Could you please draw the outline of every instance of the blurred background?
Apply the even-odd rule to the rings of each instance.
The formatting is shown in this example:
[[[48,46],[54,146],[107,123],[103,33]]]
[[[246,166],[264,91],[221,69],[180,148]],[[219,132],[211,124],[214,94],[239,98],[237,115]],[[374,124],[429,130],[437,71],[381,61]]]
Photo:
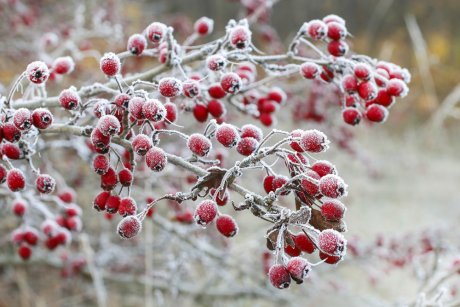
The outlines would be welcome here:
[[[346,147],[334,143],[325,158],[335,162],[340,174],[349,185],[346,220],[348,227],[346,235],[355,251],[338,266],[320,266],[305,284],[279,293],[272,289],[267,292],[238,296],[168,291],[169,282],[153,291],[153,306],[273,306],[281,304],[323,306],[406,306],[415,302],[431,270],[436,273],[446,271],[459,258],[460,178],[460,144],[458,136],[460,125],[460,39],[460,3],[456,0],[371,0],[367,1],[339,0],[312,1],[302,0],[281,0],[255,25],[256,43],[264,51],[264,35],[272,37],[286,47],[303,22],[337,13],[346,20],[348,30],[353,36],[348,40],[352,51],[407,67],[412,75],[409,95],[394,106],[386,123],[378,125],[363,124],[347,129],[351,135]],[[223,0],[103,1],[0,0],[0,93],[5,96],[16,76],[40,53],[39,41],[42,34],[52,32],[63,38],[71,33],[76,14],[81,13],[80,23],[89,25],[96,16],[111,25],[105,36],[88,36],[75,43],[79,50],[122,51],[130,34],[139,32],[154,20],[175,26],[179,42],[190,32],[196,19],[206,15],[215,21],[213,37],[219,37],[229,19],[243,19],[258,0],[227,1]],[[63,278],[60,269],[6,261],[0,264],[0,306],[97,306],[95,291],[87,277]],[[261,268],[259,278],[264,279],[262,264],[265,224],[244,212],[237,215],[241,233],[228,245],[227,256],[235,260],[233,265],[246,261]],[[106,289],[110,306],[141,306],[145,304],[144,288],[129,280],[121,283],[107,278]],[[81,86],[98,71],[97,54],[78,60],[76,75],[49,87],[50,95],[58,93],[66,82]],[[96,216],[88,205],[93,195],[85,195],[85,189],[92,187],[90,182],[79,188],[79,203],[84,209],[84,224],[91,229],[106,230],[115,225]],[[292,121],[292,114],[287,112],[278,118],[284,130],[308,127],[336,131],[325,123],[306,120]],[[457,306],[460,278],[454,276],[441,285],[451,303],[445,306]],[[332,122],[341,122],[340,113],[337,109],[326,118]],[[133,69],[150,63],[138,60],[129,65]],[[200,267],[192,276],[198,278],[207,268]],[[195,282],[206,289],[207,285],[192,279],[191,286]],[[8,255],[8,250],[2,248],[0,256]],[[221,270],[232,270],[223,264]],[[438,294],[439,286],[430,295]]]

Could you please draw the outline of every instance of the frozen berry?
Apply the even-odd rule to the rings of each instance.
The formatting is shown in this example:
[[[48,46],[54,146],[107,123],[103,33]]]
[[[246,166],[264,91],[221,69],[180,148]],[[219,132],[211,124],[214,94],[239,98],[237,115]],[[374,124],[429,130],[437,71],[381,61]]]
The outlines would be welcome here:
[[[273,186],[273,182],[275,178],[276,177],[272,175],[268,175],[264,177],[263,182],[264,189],[266,193],[270,193],[271,191],[275,191],[274,187]]]
[[[299,142],[296,141],[292,141],[290,144],[291,148],[296,151],[299,152],[304,152],[304,150],[299,143]],[[296,129],[290,133],[290,136],[293,138],[299,138],[302,136],[303,132],[304,131],[300,129]]]
[[[228,201],[229,197],[229,194],[227,190],[225,190],[222,194],[222,191],[219,192],[217,196],[216,194],[215,196],[216,190],[215,188],[212,188],[210,192],[211,195],[217,204],[217,205],[222,206],[226,205]]]
[[[216,226],[218,231],[223,235],[227,237],[232,237],[236,235],[238,231],[238,227],[235,221],[231,216],[227,215],[220,215],[216,220]]]
[[[344,122],[350,125],[354,125],[352,126],[359,124],[362,118],[361,112],[356,108],[354,107],[348,107],[344,109],[343,108],[342,115]]]
[[[288,288],[290,285],[291,280],[290,275],[288,271],[283,265],[279,264],[274,264],[270,269],[268,274],[271,283],[275,288],[282,289]]]
[[[170,98],[180,95],[182,91],[182,82],[179,80],[175,78],[171,77],[164,77],[166,78],[162,78],[159,82],[159,91],[162,96]]]
[[[337,174],[337,171],[334,165],[328,161],[324,160],[316,160],[311,166],[311,170],[315,171],[320,177],[324,177],[325,175],[332,174]]]
[[[62,91],[60,94],[58,99],[61,106],[66,109],[69,110],[74,110],[81,104],[81,100],[79,95],[78,94],[75,90],[71,88],[72,89],[67,89]]]
[[[235,94],[239,92],[242,86],[242,82],[241,78],[235,73],[229,72],[222,75],[220,82],[222,89],[226,92],[231,94]]]
[[[304,62],[300,67],[300,74],[306,79],[314,79],[318,77],[320,73],[321,69],[320,68],[316,63],[310,62]]]
[[[371,78],[371,69],[369,65],[364,63],[357,63],[354,68],[354,73],[356,77],[357,78],[362,80],[367,81]]]
[[[27,77],[32,83],[39,84],[46,82],[49,77],[50,73],[48,67],[44,62],[38,61],[34,61],[27,66],[26,71],[26,75]]]
[[[314,153],[317,153],[326,151],[329,147],[329,141],[324,133],[315,129],[310,129],[312,130],[308,130],[304,131],[302,135],[301,134],[300,146],[306,151]]]
[[[168,102],[164,104],[164,109],[165,107],[166,113],[165,120],[170,123],[172,123],[176,121],[177,120],[178,112],[177,106],[174,103]]]
[[[209,70],[214,71],[220,71],[224,69],[227,63],[226,59],[221,55],[219,54],[209,56],[206,60],[206,65]]]
[[[338,221],[342,219],[346,210],[346,208],[344,204],[338,200],[334,199],[328,199],[323,202],[323,203],[321,207],[321,214],[326,220],[333,221]]]
[[[164,37],[166,33],[167,29],[167,27],[164,23],[154,22],[148,26],[146,30],[146,32],[148,39],[152,42],[156,44],[160,42]]]
[[[207,17],[200,17],[194,24],[194,29],[195,33],[199,34],[200,36],[204,36],[210,34],[213,30],[214,21],[211,19]]]
[[[409,90],[408,89],[407,85],[402,81],[399,79],[395,78],[390,80],[389,81],[387,85],[387,93],[392,96],[399,97],[403,97],[407,95]]]
[[[251,43],[251,32],[247,27],[238,25],[233,28],[230,32],[230,36],[229,37],[231,45],[235,48],[240,49],[244,49],[248,47]]]
[[[202,226],[206,226],[207,225],[213,221],[217,214],[217,208],[215,203],[211,200],[204,200],[196,207],[194,215],[194,219],[196,223]]]
[[[31,113],[28,109],[24,108],[20,108],[14,112],[13,118],[13,122],[16,127],[20,130],[25,130],[29,129],[32,125],[32,118]]]
[[[17,160],[23,158],[23,153],[21,149],[16,144],[10,143],[5,143],[0,147],[1,149],[1,153],[7,157],[12,160]]]
[[[109,167],[109,168],[105,174],[101,176],[101,188],[106,191],[109,191],[114,189],[118,182],[117,174],[116,174],[115,170],[111,167]]]
[[[215,99],[220,99],[225,97],[226,95],[226,93],[220,84],[221,83],[214,83],[213,85],[212,83],[208,89],[208,92],[211,97]]]
[[[53,71],[54,72],[58,74],[68,74],[74,71],[75,65],[74,61],[70,56],[66,56],[64,57],[60,57],[55,59],[52,65]]]
[[[302,178],[301,181],[301,187],[303,191],[304,192],[313,197],[317,196],[319,192],[319,185],[318,181],[320,177],[315,171],[309,170],[304,174],[308,177],[306,178]]]
[[[153,145],[151,138],[144,134],[138,134],[133,138],[132,142],[132,146],[135,153],[141,156],[144,156]]]
[[[2,130],[3,138],[9,142],[18,142],[21,137],[21,131],[12,123],[5,123],[2,128]]]
[[[237,129],[233,126],[229,124],[221,124],[216,130],[215,134],[217,141],[223,145],[224,146],[230,148],[234,147],[238,142],[240,138]]]
[[[321,252],[320,251],[319,256],[322,261],[323,259],[325,263],[331,264],[335,264],[342,260],[342,257],[338,256],[331,256],[325,253]]]
[[[117,227],[117,231],[121,238],[125,239],[129,239],[134,237],[141,231],[142,225],[140,220],[135,216],[127,216],[120,221]]]
[[[7,172],[6,168],[2,165],[0,165],[0,184],[3,184],[6,180],[7,176]]]
[[[206,121],[208,117],[208,107],[202,104],[196,104],[193,109],[193,113],[195,118],[198,122],[206,122]]]
[[[15,200],[12,205],[12,211],[16,216],[20,217],[24,215],[27,210],[27,203],[22,200],[18,200],[20,199],[16,200]]]
[[[8,171],[6,181],[7,181],[7,185],[10,190],[10,191],[15,192],[22,191],[25,187],[25,178],[24,173],[20,170],[15,168]]]
[[[145,156],[146,158],[146,163],[148,167],[152,170],[156,172],[160,172],[161,171],[166,167],[167,163],[167,157],[165,153],[161,148],[157,147],[153,147],[148,150],[148,151]]]
[[[332,21],[328,23],[327,24],[327,37],[333,40],[341,40],[345,38],[347,34],[347,30],[345,26],[338,22]]]
[[[183,93],[186,97],[191,98],[198,97],[196,96],[200,95],[200,87],[199,82],[193,79],[189,79],[183,82]]]
[[[373,104],[369,106],[368,106],[366,110],[366,117],[369,121],[376,122],[380,123],[385,121],[387,119],[388,115],[388,109],[381,105],[377,104]]]
[[[118,209],[118,213],[122,216],[124,217],[135,214],[137,210],[137,206],[135,200],[130,197],[126,197],[122,199],[121,198],[120,204]]]
[[[118,211],[120,204],[121,200],[120,196],[116,195],[110,195],[107,199],[105,204],[107,212],[111,213],[115,213]]]
[[[226,110],[224,105],[221,101],[217,100],[211,100],[210,102],[209,100],[207,107],[207,111],[215,118],[219,118],[223,116],[225,114]]]
[[[104,74],[111,77],[117,75],[120,71],[121,67],[121,63],[119,58],[115,53],[109,52],[110,53],[105,53],[101,59],[100,60],[100,68]]]
[[[131,171],[129,169],[125,168],[118,173],[118,177],[119,181],[122,186],[127,187],[131,186],[133,181],[133,175]]]
[[[306,277],[307,277],[311,269],[311,265],[308,262],[308,261],[303,258],[299,257],[294,257],[289,260],[289,261],[287,265],[287,270],[289,273],[291,277],[297,284],[301,284]]]
[[[201,134],[195,133],[191,135],[190,135],[188,139],[187,144],[188,148],[195,154],[198,156],[202,157],[207,156],[212,147],[212,144],[210,140],[203,135]]]
[[[311,20],[307,25],[307,32],[309,36],[313,39],[318,40],[322,39],[326,36],[327,32],[327,26],[323,21],[319,20]]]
[[[377,96],[378,90],[374,82],[370,81],[366,81],[361,83],[358,87],[358,93],[360,97],[366,101],[374,100]]]
[[[144,118],[143,110],[143,106],[146,100],[140,97],[134,97],[129,101],[128,105],[128,109],[131,116],[135,119],[140,120]]]
[[[263,133],[261,129],[258,127],[252,124],[247,124],[241,127],[241,138],[250,137],[254,138],[255,139],[259,142],[261,141],[263,137]]]
[[[316,248],[312,241],[304,232],[300,233],[294,237],[294,241],[297,248],[298,248],[303,252],[310,254],[314,252]]]
[[[113,115],[103,115],[98,121],[96,127],[96,129],[100,131],[103,135],[108,136],[112,136],[120,132],[121,125],[118,119]]]
[[[156,122],[161,121],[166,115],[166,110],[164,106],[159,100],[155,99],[149,99],[144,102],[142,109],[142,113],[143,112],[145,118],[151,121]]]
[[[144,36],[140,34],[134,34],[129,37],[127,44],[127,50],[134,55],[141,55],[146,47],[147,46],[147,42]]]
[[[343,180],[343,179],[338,176],[333,174],[328,174],[330,175],[323,176],[319,181],[319,185],[320,193],[325,196],[327,197],[334,198],[338,198],[344,196],[346,196],[347,192],[347,186]]]
[[[346,75],[342,78],[341,83],[343,90],[349,94],[354,93],[358,90],[358,81],[354,75],[350,74],[347,74],[349,75]]]
[[[48,194],[53,192],[55,188],[56,184],[56,182],[54,178],[47,174],[41,174],[37,177],[36,182],[36,186],[37,190],[41,193]]]
[[[104,175],[108,170],[110,166],[110,164],[108,158],[104,155],[97,155],[93,160],[92,166],[93,164],[93,169],[96,173],[100,175]]]
[[[93,129],[93,130],[90,137],[91,138],[91,142],[95,147],[100,149],[107,148],[109,146],[111,139],[109,135],[105,135],[98,129]]]
[[[102,191],[96,196],[93,202],[93,206],[97,211],[101,211],[105,210],[106,206],[107,199],[109,198],[110,194],[110,192],[106,191]]]
[[[345,55],[348,52],[349,48],[347,43],[343,41],[339,40],[340,41],[333,41],[329,42],[327,48],[329,53],[334,56],[336,57],[340,57]]]
[[[255,138],[251,137],[243,137],[245,138],[241,138],[237,145],[237,152],[244,156],[248,156],[252,154],[256,149],[258,147],[259,143]]]
[[[40,129],[45,129],[49,127],[52,123],[53,121],[53,117],[50,111],[46,109],[42,108],[37,108],[39,109],[35,109],[32,113],[32,122],[34,126]]]
[[[320,232],[318,236],[318,246],[321,251],[329,255],[334,256],[344,256],[346,249],[346,241],[342,234],[332,229],[327,229]]]

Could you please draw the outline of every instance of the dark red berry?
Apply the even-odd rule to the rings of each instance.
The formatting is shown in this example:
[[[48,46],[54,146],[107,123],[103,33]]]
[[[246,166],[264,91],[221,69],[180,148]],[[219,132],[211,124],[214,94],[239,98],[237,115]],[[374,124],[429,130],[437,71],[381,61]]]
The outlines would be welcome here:
[[[216,220],[216,226],[218,231],[223,235],[227,237],[232,237],[236,235],[238,231],[238,227],[235,221],[231,216],[227,215],[220,215]]]

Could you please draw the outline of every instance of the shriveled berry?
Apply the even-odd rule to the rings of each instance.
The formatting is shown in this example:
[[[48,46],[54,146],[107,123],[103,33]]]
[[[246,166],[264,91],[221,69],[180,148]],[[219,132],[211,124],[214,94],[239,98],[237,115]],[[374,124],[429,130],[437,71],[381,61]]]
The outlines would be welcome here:
[[[161,171],[166,167],[167,163],[167,157],[165,153],[162,148],[156,147],[151,147],[153,148],[149,149],[145,156],[146,156],[146,163],[148,167],[152,170],[156,172],[160,172]]]
[[[320,178],[319,185],[320,193],[325,196],[327,197],[334,198],[338,198],[344,196],[346,196],[347,192],[347,186],[343,180],[343,179],[336,175],[332,174],[329,174]]]
[[[25,176],[23,172],[20,170],[15,168],[8,171],[6,180],[8,188],[11,190],[9,191],[15,192],[22,191],[25,187]]]
[[[48,194],[53,192],[55,188],[56,184],[56,182],[54,178],[47,174],[40,174],[37,178],[35,184],[36,182],[36,187],[39,192],[44,194]]]
[[[245,138],[241,138],[237,145],[237,152],[244,156],[248,156],[252,154],[256,149],[258,147],[259,143],[255,138],[251,137],[243,137]]]
[[[215,202],[211,200],[204,200],[196,207],[194,215],[194,219],[196,223],[202,226],[206,226],[214,220],[217,214],[217,208]]]
[[[308,275],[311,269],[311,266],[306,259],[299,257],[294,257],[289,260],[289,261],[286,268],[289,273],[291,278],[298,284],[304,283],[303,282],[303,281]]]
[[[115,53],[109,52],[110,53],[105,53],[101,59],[100,60],[100,68],[103,73],[111,77],[116,75],[120,72],[121,68],[121,63],[119,58]]]
[[[219,232],[223,235],[227,237],[232,237],[236,235],[238,231],[238,227],[235,221],[231,216],[227,215],[223,214],[225,215],[220,215],[216,220],[216,227]]]
[[[240,138],[240,137],[237,130],[233,125],[227,124],[221,124],[216,130],[215,134],[217,141],[223,145],[224,146],[230,148],[234,147],[238,142]]]
[[[288,288],[290,285],[291,279],[290,275],[288,271],[283,265],[279,264],[274,264],[270,269],[268,275],[269,275],[269,279],[271,283],[275,288],[282,289]]]
[[[162,78],[159,82],[159,91],[162,96],[170,98],[180,95],[182,91],[182,82],[178,79],[171,77],[164,77],[166,78]]]
[[[212,144],[210,140],[203,135],[201,134],[195,133],[191,135],[190,135],[187,141],[187,147],[195,154],[200,157],[207,156],[212,147]]]
[[[121,238],[125,239],[129,239],[134,237],[141,231],[142,227],[141,221],[139,220],[137,216],[127,216],[120,221],[117,227],[117,232],[120,236]]]
[[[140,34],[134,34],[129,37],[127,44],[127,50],[134,55],[141,55],[146,47],[147,46],[147,42],[144,36]]]
[[[105,174],[101,176],[101,188],[106,191],[109,191],[114,189],[118,182],[117,174],[116,174],[115,170],[111,167],[109,167],[109,168]]]
[[[40,61],[34,61],[27,66],[26,71],[26,75],[29,80],[30,81],[35,84],[41,84],[47,81],[50,75],[50,73],[48,67],[44,62]]]
[[[326,220],[333,221],[338,221],[342,219],[346,210],[346,208],[344,204],[338,200],[336,199],[328,199],[323,202],[323,203],[321,207],[321,214]]]
[[[58,98],[60,105],[65,109],[70,110],[74,110],[78,108],[78,107],[81,103],[81,99],[77,91],[72,88],[70,89],[62,90]]]
[[[135,153],[141,156],[144,156],[153,145],[151,138],[144,134],[138,134],[133,138],[132,142],[132,146]]]
[[[324,133],[315,129],[310,129],[312,130],[308,130],[304,131],[302,135],[301,134],[300,146],[306,151],[314,153],[317,153],[326,151],[329,147],[329,141]]]

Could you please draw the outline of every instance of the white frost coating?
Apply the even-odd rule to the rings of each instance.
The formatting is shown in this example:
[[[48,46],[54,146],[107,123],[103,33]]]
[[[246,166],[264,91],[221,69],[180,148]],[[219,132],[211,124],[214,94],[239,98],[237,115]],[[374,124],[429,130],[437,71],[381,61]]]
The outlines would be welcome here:
[[[34,61],[27,66],[26,71],[27,76],[30,81],[37,84],[40,84],[44,82],[48,79],[50,73],[48,68],[46,64],[44,62],[40,61]]]
[[[109,135],[113,135],[119,132],[121,127],[120,123],[116,117],[112,115],[103,115],[99,120],[97,124],[97,129],[101,131],[101,133],[105,135],[105,136]]]

